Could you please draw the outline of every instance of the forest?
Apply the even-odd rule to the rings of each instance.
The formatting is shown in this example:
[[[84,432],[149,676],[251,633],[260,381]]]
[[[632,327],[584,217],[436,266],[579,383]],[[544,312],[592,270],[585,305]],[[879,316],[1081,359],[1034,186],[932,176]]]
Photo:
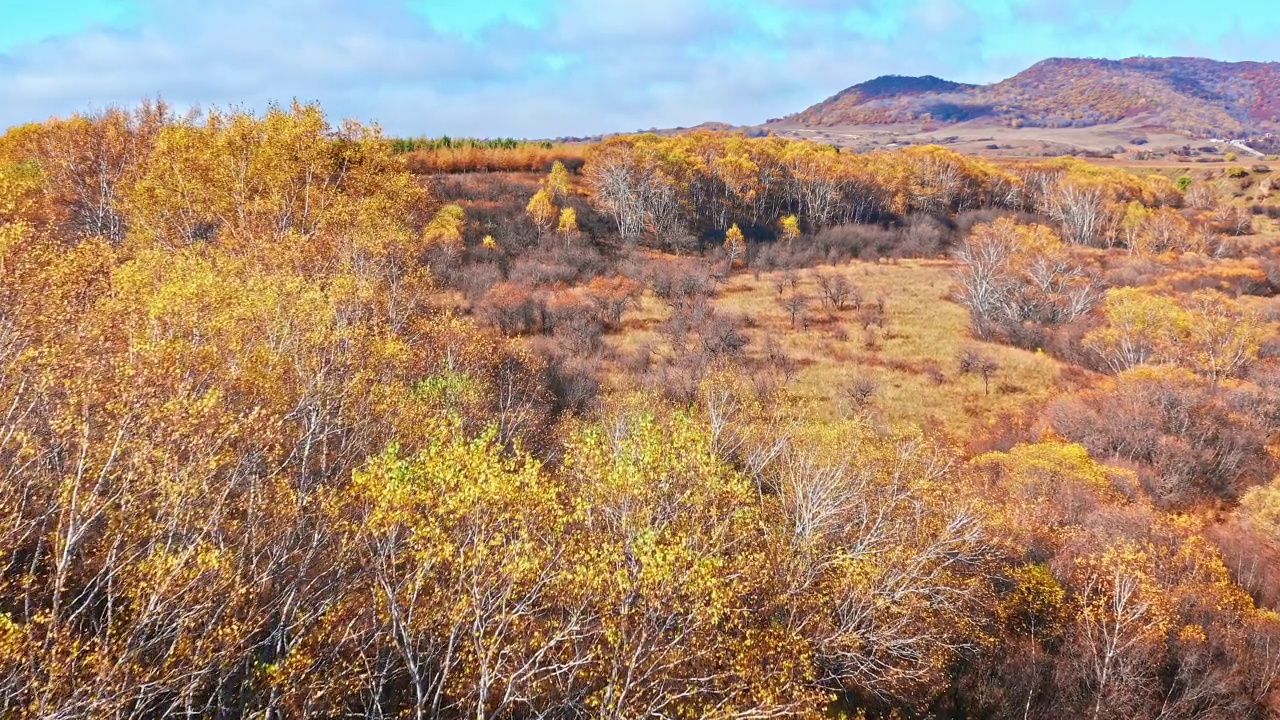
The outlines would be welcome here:
[[[1009,718],[1280,718],[1280,197],[1267,164],[1171,170],[1051,160],[983,160],[931,145],[856,154],[809,142],[711,132],[615,136],[592,145],[392,138],[356,121],[333,122],[315,104],[183,115],[154,101],[10,128],[0,143],[0,718]]]

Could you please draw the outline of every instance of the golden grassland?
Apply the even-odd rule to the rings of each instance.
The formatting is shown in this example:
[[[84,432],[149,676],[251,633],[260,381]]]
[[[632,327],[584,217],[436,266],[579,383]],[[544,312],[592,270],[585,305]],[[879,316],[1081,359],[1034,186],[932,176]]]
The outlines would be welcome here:
[[[798,271],[798,291],[811,298],[810,322],[792,326],[789,312],[781,305],[775,281],[781,272],[756,274],[739,270],[721,286],[714,301],[717,313],[747,317],[747,360],[763,364],[770,343],[782,349],[799,367],[788,387],[794,413],[813,419],[832,419],[854,413],[865,413],[886,424],[907,423],[942,431],[960,440],[972,438],[978,430],[1007,420],[1007,416],[1048,400],[1074,385],[1062,364],[1047,355],[975,340],[971,335],[967,310],[950,299],[952,262],[944,260],[907,260],[876,263],[863,262]],[[658,356],[672,352],[655,328],[670,315],[663,301],[649,294],[624,317],[624,332],[608,339],[619,357],[646,345]],[[864,306],[884,300],[885,327],[863,327],[866,315],[852,308],[838,313],[819,307],[820,292],[814,273],[843,274],[859,289]],[[998,370],[985,382],[982,376],[960,372],[959,354],[973,348],[998,363]],[[848,390],[865,377],[876,388],[870,402],[860,409]],[[624,378],[614,377],[612,385],[619,386]]]

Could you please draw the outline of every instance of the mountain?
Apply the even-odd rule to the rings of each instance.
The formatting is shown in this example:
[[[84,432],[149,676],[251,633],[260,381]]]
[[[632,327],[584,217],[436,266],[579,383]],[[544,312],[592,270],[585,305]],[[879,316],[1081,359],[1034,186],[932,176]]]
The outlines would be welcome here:
[[[1012,77],[990,85],[970,85],[950,82],[932,76],[916,77],[884,76],[847,89],[814,106],[772,123],[808,126],[865,125],[922,122],[941,126],[968,121],[1027,127],[1089,127],[1132,120],[1139,124],[1184,132],[1201,137],[1251,137],[1280,129],[1280,63],[1245,62],[1229,63],[1200,58],[1160,58],[1136,57],[1121,60],[1056,58],[1043,61]]]
[[[853,106],[875,100],[899,97],[911,97],[929,94],[939,94],[960,92],[972,90],[979,86],[952,82],[929,75],[918,77],[886,75],[854,86],[843,91],[825,102]]]

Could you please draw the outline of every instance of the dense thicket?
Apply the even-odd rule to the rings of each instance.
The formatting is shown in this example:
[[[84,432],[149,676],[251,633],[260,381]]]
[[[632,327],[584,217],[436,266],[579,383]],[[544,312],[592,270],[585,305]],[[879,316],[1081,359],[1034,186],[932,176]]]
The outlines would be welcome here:
[[[1189,250],[1219,254],[1230,249],[1223,237],[1249,233],[1252,217],[1242,208],[1218,202],[1211,184],[1201,183],[1180,187],[1163,175],[1140,177],[1123,170],[1096,166],[1068,158],[1047,161],[996,164],[936,146],[917,146],[858,154],[808,142],[724,134],[698,133],[669,137],[650,135],[616,137],[590,148],[582,174],[595,208],[610,217],[622,239],[673,250],[689,247],[688,237],[723,240],[733,224],[747,230],[748,239],[773,240],[803,231],[819,235],[843,228],[869,225],[911,230],[932,219],[953,228],[968,215],[1027,214],[1053,223],[1067,242],[1096,247],[1122,246],[1145,252]],[[864,229],[826,260],[863,255],[937,254],[952,239],[944,234],[941,242],[902,231],[888,243]]]
[[[332,128],[315,106],[178,119],[158,105],[11,129],[0,141],[0,715],[25,718],[636,717],[1273,717],[1280,669],[1280,617],[1237,583],[1235,570],[1203,531],[1209,520],[1160,510],[1198,491],[1245,498],[1243,521],[1274,532],[1274,492],[1259,483],[1272,461],[1249,436],[1207,445],[1186,419],[1210,417],[1197,408],[1170,407],[1138,449],[1089,416],[1116,417],[1115,398],[1084,396],[1053,410],[1063,432],[974,457],[914,429],[882,428],[866,421],[797,421],[734,360],[742,342],[707,304],[715,283],[706,264],[669,260],[645,266],[621,243],[591,232],[591,211],[562,164],[515,201],[525,214],[500,238],[450,197],[430,196],[376,130],[351,123]],[[789,212],[782,242],[817,242],[799,231],[854,220],[1028,206],[1028,178],[1062,182],[1057,169],[1020,176],[931,148],[859,159],[808,145],[704,136],[701,140],[618,139],[594,149],[585,172],[595,202],[617,219],[623,237],[770,225]],[[615,391],[594,402],[568,364],[589,355],[646,286],[673,308],[666,330],[701,358],[678,403]],[[1176,355],[1195,369],[1165,379],[1130,370],[1114,382],[1221,403],[1224,416],[1257,399],[1235,385],[1249,365]],[[542,333],[569,349],[550,356],[469,319],[441,280],[478,298],[476,315],[505,334]],[[1143,468],[1098,463],[1113,456],[1154,467],[1207,468],[1176,486],[1161,485]],[[1030,233],[1035,249],[1062,250],[1055,234],[997,223],[973,234]],[[1075,275],[1050,289],[1052,321],[1071,308]],[[1231,313],[1208,298],[1180,313]],[[853,303],[831,278],[826,302]],[[1184,456],[1165,452],[1178,440],[1195,441]]]

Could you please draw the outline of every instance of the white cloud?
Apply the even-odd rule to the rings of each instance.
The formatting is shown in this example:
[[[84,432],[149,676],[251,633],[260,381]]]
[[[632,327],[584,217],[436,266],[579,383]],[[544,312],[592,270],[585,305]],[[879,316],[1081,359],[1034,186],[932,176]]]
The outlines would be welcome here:
[[[98,29],[11,49],[0,61],[0,123],[9,124],[161,94],[175,104],[264,106],[268,101],[320,100],[333,116],[377,120],[393,133],[550,136],[696,124],[710,119],[746,124],[798,110],[849,85],[886,73],[933,74],[966,81],[996,79],[1027,58],[990,43],[992,34],[1042,32],[1057,22],[1047,0],[1024,4],[1016,13],[1026,27],[998,27],[984,4],[954,0],[916,0],[911,4],[874,0],[555,0],[544,13],[539,28],[503,20],[466,36],[441,32],[398,0],[210,0],[204,3],[142,0],[141,24],[129,31]],[[849,11],[886,20],[874,29],[848,24]]]

